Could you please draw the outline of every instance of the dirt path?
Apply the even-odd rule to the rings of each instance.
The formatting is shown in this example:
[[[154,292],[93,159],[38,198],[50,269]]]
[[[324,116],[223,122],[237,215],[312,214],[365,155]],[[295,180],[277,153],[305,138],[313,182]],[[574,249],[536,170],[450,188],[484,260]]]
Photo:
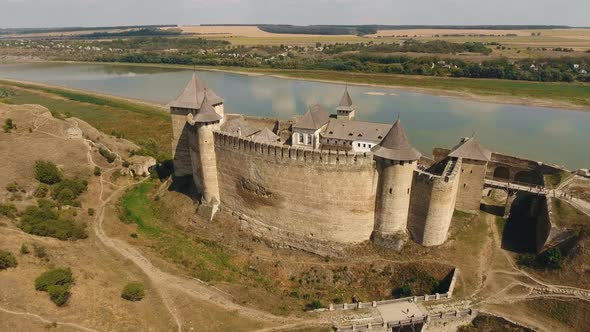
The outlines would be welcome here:
[[[179,331],[181,331],[183,325],[171,298],[167,292],[171,290],[180,292],[202,301],[206,301],[221,307],[226,310],[235,312],[245,317],[253,320],[271,322],[281,324],[302,324],[293,319],[280,318],[256,309],[239,305],[234,303],[222,292],[207,286],[200,280],[190,279],[177,276],[164,272],[156,267],[140,252],[135,248],[123,241],[118,239],[109,237],[106,233],[103,227],[105,220],[105,211],[108,205],[115,200],[128,188],[141,182],[133,183],[116,189],[108,198],[103,199],[103,175],[101,175],[100,187],[101,185],[100,198],[101,204],[97,211],[96,223],[94,223],[94,231],[101,243],[137,265],[148,277],[159,294],[162,298],[164,303],[176,322]]]
[[[517,266],[509,252],[501,248],[501,239],[492,215],[487,215],[486,219],[491,228],[492,237],[491,242],[492,244],[489,251],[490,263],[479,270],[487,276],[473,296],[473,306],[503,317],[508,316],[527,326],[542,328],[546,326],[543,317],[525,316],[513,314],[509,311],[504,310],[502,306],[532,299],[548,298],[575,299],[590,301],[590,290],[574,287],[547,283],[531,275]],[[494,258],[497,259],[496,263],[501,266],[494,266]],[[492,307],[498,304],[502,307]]]
[[[33,313],[25,312],[19,312],[10,310],[0,307],[0,311],[6,313],[14,315],[25,316],[31,317],[40,321],[47,324],[55,324],[59,325],[68,326],[84,331],[93,332],[97,332],[97,331],[74,323],[54,321],[44,318],[41,316]]]

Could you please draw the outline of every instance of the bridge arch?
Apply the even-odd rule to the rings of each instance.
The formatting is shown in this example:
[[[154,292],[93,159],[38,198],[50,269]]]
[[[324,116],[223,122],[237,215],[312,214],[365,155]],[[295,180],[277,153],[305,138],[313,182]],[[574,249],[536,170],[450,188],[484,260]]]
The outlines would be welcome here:
[[[515,174],[515,178],[513,179],[517,182],[519,182],[537,185],[543,185],[544,183],[542,178],[537,172],[533,171],[520,171]]]
[[[504,179],[509,180],[510,178],[510,171],[508,167],[503,166],[499,166],[495,168],[493,175],[494,178],[500,179]]]

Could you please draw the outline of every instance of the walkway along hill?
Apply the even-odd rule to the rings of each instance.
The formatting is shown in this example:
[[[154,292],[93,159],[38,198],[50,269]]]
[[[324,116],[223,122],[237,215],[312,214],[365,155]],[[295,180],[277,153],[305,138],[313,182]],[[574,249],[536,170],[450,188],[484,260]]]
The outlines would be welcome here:
[[[490,152],[474,137],[463,138],[458,145],[449,150],[439,148],[434,150],[434,160],[424,156],[413,147],[399,117],[393,125],[355,121],[357,110],[346,88],[334,115],[316,104],[290,126],[277,120],[273,128],[261,128],[251,119],[225,113],[223,100],[194,74],[179,97],[169,104],[172,120],[175,176],[192,176],[201,201],[197,213],[211,220],[219,209],[226,209],[239,219],[242,228],[279,244],[323,254],[345,246],[369,240],[380,246],[399,249],[408,238],[424,246],[437,246],[446,242],[454,210],[477,213],[487,178],[492,179],[504,172],[518,174],[531,186],[543,185],[543,175],[559,172],[560,168]],[[514,180],[514,176],[498,179],[507,182]]]

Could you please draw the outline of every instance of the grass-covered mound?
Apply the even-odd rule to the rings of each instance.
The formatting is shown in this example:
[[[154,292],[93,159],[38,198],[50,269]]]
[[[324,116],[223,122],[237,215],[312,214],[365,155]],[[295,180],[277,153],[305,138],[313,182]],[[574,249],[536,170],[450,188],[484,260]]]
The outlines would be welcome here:
[[[35,289],[39,291],[44,291],[48,293],[52,302],[59,306],[65,305],[71,295],[69,291],[74,281],[72,273],[69,268],[55,268],[40,275],[35,281]]]

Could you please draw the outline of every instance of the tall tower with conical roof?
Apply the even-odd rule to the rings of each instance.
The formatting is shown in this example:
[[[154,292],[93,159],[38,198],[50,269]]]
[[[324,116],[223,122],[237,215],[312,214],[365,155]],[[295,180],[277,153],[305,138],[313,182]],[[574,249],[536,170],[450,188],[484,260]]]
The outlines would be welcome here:
[[[348,91],[348,88],[346,87],[340,102],[336,109],[337,111],[337,118],[339,119],[343,119],[354,120],[355,116],[355,108],[353,104],[353,103]]]
[[[378,243],[390,238],[396,238],[400,235],[405,235],[407,226],[410,200],[413,177],[421,154],[412,146],[398,116],[398,118],[380,144],[376,145],[372,150],[376,163],[378,175],[378,183],[376,195],[375,214],[375,222],[373,238]]]
[[[189,128],[188,133],[188,138],[193,178],[197,191],[201,194],[201,206],[199,206],[199,214],[211,220],[216,212],[220,203],[220,199],[217,170],[216,156],[214,142],[214,131],[219,129],[223,117],[217,113],[209,100],[209,96],[206,88],[200,108],[196,111],[192,111],[185,117]]]
[[[188,137],[187,116],[190,113],[196,114],[200,110],[205,93],[215,112],[222,116],[223,121],[224,112],[223,99],[216,95],[214,91],[207,88],[205,83],[194,73],[182,93],[173,101],[168,104],[172,120],[173,133],[172,150],[174,165],[174,172],[175,176],[187,176],[192,174],[191,158],[190,157]]]

